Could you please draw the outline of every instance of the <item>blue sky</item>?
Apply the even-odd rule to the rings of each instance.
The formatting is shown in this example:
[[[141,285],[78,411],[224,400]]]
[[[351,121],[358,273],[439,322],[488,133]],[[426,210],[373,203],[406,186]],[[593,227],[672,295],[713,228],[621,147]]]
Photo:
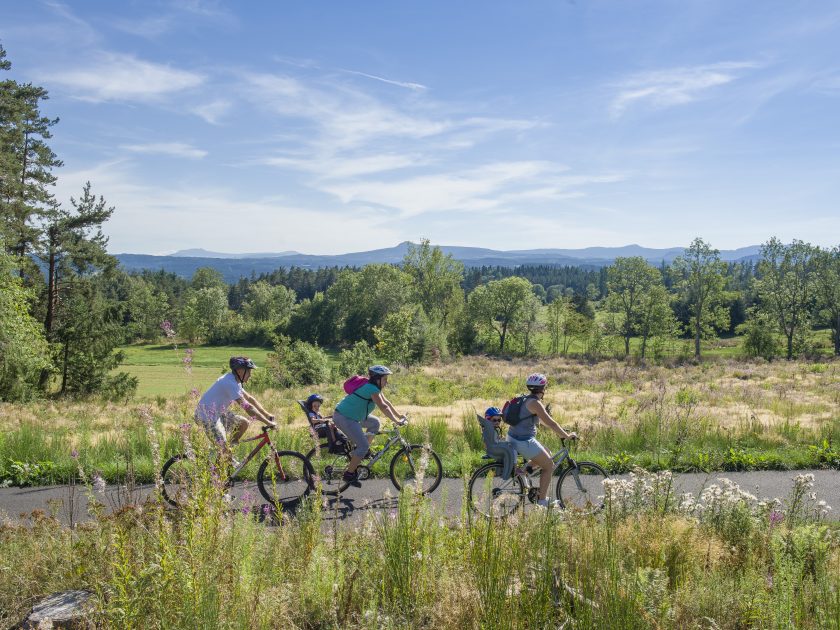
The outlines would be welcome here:
[[[828,246],[840,243],[840,9],[838,2],[618,1],[217,2],[209,0],[87,1],[4,2],[0,38],[13,64],[11,77],[45,86],[52,96],[44,110],[61,118],[51,145],[64,161],[56,193],[61,201],[78,194],[86,180],[117,209],[106,227],[112,252],[163,253],[190,247],[236,252],[296,250],[308,253],[344,253],[429,237],[434,243],[511,249],[639,244],[652,247],[684,246],[699,235],[721,250],[760,243],[773,236]]]

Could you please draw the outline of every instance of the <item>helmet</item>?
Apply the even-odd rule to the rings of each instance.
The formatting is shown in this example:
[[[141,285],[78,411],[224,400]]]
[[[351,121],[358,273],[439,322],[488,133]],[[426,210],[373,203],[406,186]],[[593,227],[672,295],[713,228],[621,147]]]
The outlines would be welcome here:
[[[229,361],[230,368],[231,370],[242,369],[253,369],[257,367],[251,359],[247,357],[241,356],[237,356],[235,357],[231,357]]]
[[[311,407],[312,403],[316,401],[322,403],[324,399],[323,398],[320,394],[314,393],[315,394],[311,394],[306,400],[307,407]]]
[[[544,388],[547,383],[547,378],[544,374],[540,373],[535,373],[528,376],[526,380],[526,387],[530,389],[535,388]]]
[[[392,374],[392,371],[387,367],[383,365],[375,365],[368,368],[369,375],[376,377],[382,376],[386,376]]]
[[[485,419],[489,419],[494,416],[502,416],[502,410],[497,407],[489,407],[484,414]]]

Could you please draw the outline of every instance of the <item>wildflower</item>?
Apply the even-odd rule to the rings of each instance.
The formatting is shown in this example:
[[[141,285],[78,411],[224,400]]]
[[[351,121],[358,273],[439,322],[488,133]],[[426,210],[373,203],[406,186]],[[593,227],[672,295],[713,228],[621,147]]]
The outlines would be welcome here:
[[[78,450],[75,448],[73,448],[70,454],[72,459],[77,460],[79,456]]]
[[[92,483],[93,487],[96,492],[101,494],[105,492],[106,487],[106,483],[104,479],[98,471],[93,474]]]
[[[174,337],[176,333],[172,324],[169,320],[164,320],[160,326],[165,336],[170,339]]]
[[[784,518],[784,514],[781,512],[776,510],[770,511],[769,518],[770,526],[774,527],[781,523]]]

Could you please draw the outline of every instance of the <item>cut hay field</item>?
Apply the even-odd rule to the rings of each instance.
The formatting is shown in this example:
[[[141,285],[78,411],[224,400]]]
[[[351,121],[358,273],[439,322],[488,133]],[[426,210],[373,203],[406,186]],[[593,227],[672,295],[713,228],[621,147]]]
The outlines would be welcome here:
[[[546,397],[558,422],[582,435],[578,454],[597,461],[615,473],[639,465],[650,469],[699,470],[787,469],[840,466],[840,362],[748,362],[719,359],[697,364],[645,367],[612,360],[593,364],[565,359],[553,359],[540,362],[467,357],[445,364],[399,370],[386,391],[399,410],[409,413],[412,421],[407,433],[413,441],[429,441],[442,456],[446,475],[458,475],[479,461],[483,451],[474,413],[518,394],[525,375],[536,370],[546,371],[551,383]],[[62,481],[74,475],[80,462],[88,472],[100,471],[107,480],[118,480],[130,473],[145,481],[154,477],[153,434],[165,456],[180,450],[181,430],[194,428],[191,419],[198,392],[210,385],[233,350],[243,350],[261,360],[255,349],[217,348],[203,356],[203,348],[194,352],[192,374],[180,363],[183,352],[146,349],[133,358],[138,368],[143,354],[158,352],[166,358],[167,384],[174,393],[127,403],[57,400],[0,406],[0,480],[36,484]],[[302,415],[294,401],[316,390],[326,397],[325,408],[329,413],[342,394],[339,382],[310,387],[267,391],[258,396],[279,418],[279,444],[306,452],[311,446]],[[540,438],[551,448],[558,444],[554,436],[543,431]],[[211,370],[206,378],[196,368]],[[79,462],[70,455],[79,452]]]

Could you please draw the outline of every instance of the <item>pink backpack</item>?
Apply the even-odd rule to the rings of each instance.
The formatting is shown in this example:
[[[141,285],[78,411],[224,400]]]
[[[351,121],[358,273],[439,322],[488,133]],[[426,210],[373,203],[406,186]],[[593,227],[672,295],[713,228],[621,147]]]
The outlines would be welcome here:
[[[344,382],[343,387],[344,391],[348,394],[353,394],[360,388],[364,385],[369,383],[369,379],[365,377],[357,375],[353,375]]]

